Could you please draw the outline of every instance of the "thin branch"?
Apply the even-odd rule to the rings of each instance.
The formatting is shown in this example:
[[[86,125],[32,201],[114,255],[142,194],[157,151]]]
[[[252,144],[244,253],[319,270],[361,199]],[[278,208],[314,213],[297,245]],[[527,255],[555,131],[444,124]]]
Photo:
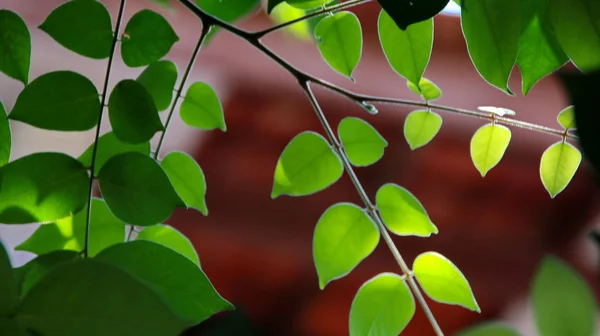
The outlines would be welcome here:
[[[126,0],[121,0],[121,2],[118,14],[113,38],[111,48],[110,55],[108,59],[107,69],[103,86],[101,102],[99,110],[97,123],[94,143],[92,147],[92,155],[90,169],[90,179],[88,192],[87,213],[86,218],[85,241],[83,252],[84,257],[88,257],[88,251],[90,235],[90,228],[92,209],[93,186],[95,178],[96,159],[100,134],[101,125],[103,117],[103,111],[105,107],[108,93],[108,87],[115,51],[117,42],[119,38],[119,33],[126,3]]]

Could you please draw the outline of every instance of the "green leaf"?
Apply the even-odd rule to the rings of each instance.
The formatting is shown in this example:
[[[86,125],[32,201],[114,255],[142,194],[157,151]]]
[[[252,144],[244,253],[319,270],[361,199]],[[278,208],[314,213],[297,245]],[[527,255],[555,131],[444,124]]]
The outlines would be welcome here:
[[[31,333],[25,330],[19,325],[17,321],[9,317],[0,317],[0,332],[2,335],[21,336],[38,336]]]
[[[319,279],[319,284],[322,290],[329,282],[343,277],[350,273],[360,262],[370,255],[379,243],[380,235],[376,225],[363,209],[351,203],[339,203],[327,209],[320,218],[315,229],[313,241],[313,256]]]
[[[200,267],[200,261],[197,253],[189,239],[176,229],[167,225],[159,224],[144,228],[137,236],[135,240],[148,240],[160,244],[173,250],[181,254],[189,259],[194,263]]]
[[[20,288],[21,296],[25,296],[29,291],[33,287],[50,272],[57,267],[79,259],[80,257],[79,253],[72,251],[58,250],[47,254],[41,255],[23,266],[16,270],[16,272],[24,272]]]
[[[270,16],[275,23],[279,24],[291,21],[303,17],[307,15],[307,11],[291,6],[287,2],[283,2],[273,9]],[[287,26],[283,29],[296,38],[305,41],[313,41],[313,29],[311,29],[310,21],[304,20]]]
[[[379,16],[378,27],[379,37],[383,51],[390,65],[397,73],[413,83],[419,83],[429,61],[433,44],[433,20],[423,21],[412,25],[405,30],[400,29],[386,11],[382,10]]]
[[[332,0],[286,0],[285,2],[294,7],[305,10],[317,8],[332,2]]]
[[[18,14],[8,10],[2,9],[0,12],[0,71],[10,77],[20,81],[27,86],[29,76],[31,52],[31,39],[29,31],[25,22]]]
[[[415,311],[415,304],[413,296],[407,285],[401,277],[395,274],[387,273],[383,273],[376,276],[363,284],[357,293],[352,303],[350,314],[350,336],[379,335],[397,335],[401,333],[408,324],[414,315]]]
[[[419,255],[415,260],[413,264],[413,271],[416,278],[425,293],[433,300],[443,303],[458,305],[474,311],[481,312],[477,303],[467,280],[458,268],[449,260],[440,254],[435,252],[427,252]]]
[[[494,322],[489,323],[482,323],[461,332],[456,336],[519,336],[519,333],[512,328],[502,323]]]
[[[108,160],[99,172],[98,179],[101,191],[109,208],[115,216],[128,224],[146,226],[157,224],[169,218],[174,210],[185,205],[173,188],[167,176],[158,163],[149,157],[140,153],[130,152],[115,156]]]
[[[7,252],[0,241],[0,299],[0,316],[5,316],[11,314],[18,305],[18,293],[14,278],[10,260]]]
[[[406,118],[404,126],[404,135],[411,149],[414,150],[428,144],[438,133],[442,125],[443,121],[441,116],[434,112],[428,111],[413,111]]]
[[[150,10],[144,9],[132,16],[125,28],[121,44],[121,53],[124,63],[130,67],[138,67],[148,65],[159,60],[169,52],[174,43],[179,42],[179,38],[165,18],[159,14]]]
[[[52,251],[61,250],[82,251],[85,245],[85,237],[87,213],[87,208],[73,216],[62,219],[50,224],[41,225],[30,237],[16,248],[16,250],[27,251],[40,255],[48,253]],[[92,211],[90,221],[90,232],[88,250],[88,255],[93,256],[107,247],[125,241],[125,237],[126,225],[112,214],[103,200],[95,198],[92,201]]]
[[[432,101],[438,99],[442,96],[442,92],[440,88],[434,83],[427,78],[421,77],[420,81],[418,86],[410,81],[407,81],[407,85],[410,90],[419,95],[426,101]]]
[[[52,11],[46,19],[39,27],[40,29],[48,34],[55,40],[64,47],[74,52],[87,57],[95,59],[103,59],[109,57],[112,50],[113,32],[110,14],[102,3],[98,1],[71,1],[65,3]]]
[[[206,191],[206,182],[203,172],[201,168],[192,157],[185,153],[181,152],[171,152],[161,161],[161,166],[167,175],[176,192],[186,205],[189,208],[197,209],[205,215],[208,215],[205,199]]]
[[[110,247],[97,255],[96,259],[118,266],[145,282],[147,286],[155,290],[177,314],[193,325],[202,322],[217,312],[234,309],[232,305],[221,297],[214,288],[202,270],[192,262],[180,254],[164,246],[148,241],[139,240]]]
[[[267,14],[271,14],[271,12],[275,7],[284,2],[286,1],[284,0],[268,0],[267,7]]]
[[[425,1],[421,0],[411,1],[385,0],[377,0],[381,6],[393,19],[395,23],[400,29],[405,30],[412,24],[428,20],[432,18],[443,10],[449,2],[449,0],[429,0]]]
[[[0,100],[0,167],[1,167],[8,163],[10,160],[11,149],[12,145],[11,130],[9,121],[6,115],[6,111],[2,102]]]
[[[318,43],[318,47],[322,56],[329,65],[336,71],[352,79],[352,75],[361,58],[363,44],[362,31],[360,22],[356,15],[351,12],[343,11],[326,17],[319,21],[315,29],[315,37]]]
[[[353,117],[345,117],[340,123],[338,127],[338,133],[346,154],[351,163],[356,166],[367,166],[375,163],[381,159],[388,144],[387,142],[374,127],[362,119]]]
[[[582,156],[579,150],[570,144],[565,142],[557,142],[548,148],[542,155],[540,167],[540,175],[544,186],[552,198],[553,198],[565,189],[575,174],[582,160]]]
[[[429,217],[426,211],[417,198],[404,188],[394,184],[385,184],[377,191],[376,198],[377,207],[386,226],[395,234],[403,236],[411,235],[423,237],[429,237],[432,233],[437,234],[438,230]]]
[[[180,116],[183,122],[190,126],[206,130],[220,129],[226,131],[223,108],[219,99],[215,91],[207,84],[203,82],[196,82],[190,86],[180,108]]]
[[[510,95],[513,95],[508,86],[508,80],[518,55],[521,30],[520,20],[506,20],[519,14],[520,0],[488,0],[486,1],[473,1],[466,5],[461,7],[461,22],[470,57],[478,72],[487,82]]]
[[[153,99],[158,110],[161,111],[165,110],[170,106],[177,77],[177,66],[171,61],[164,60],[150,64],[140,75],[136,80],[144,86]]]
[[[110,121],[114,134],[123,142],[134,144],[138,144],[146,142],[152,138],[156,132],[164,129],[155,104],[153,99],[143,85],[133,80],[128,79],[122,81],[117,84],[110,95],[108,107]]]
[[[97,176],[103,165],[111,158],[116,155],[128,152],[138,152],[148,156],[150,153],[151,147],[149,141],[143,142],[139,144],[132,144],[120,141],[113,132],[109,132],[99,138],[97,146],[96,158],[94,175]],[[86,150],[78,159],[85,167],[91,167],[91,164],[93,152],[93,143]]]
[[[56,71],[42,75],[31,82],[19,95],[9,118],[20,121],[41,129],[63,131],[83,131],[91,129],[97,125],[100,111],[100,101],[97,89],[89,79],[77,73],[70,71]]]
[[[582,335],[595,335],[597,306],[594,293],[584,279],[574,270],[558,258],[549,256],[544,258],[533,281],[532,296],[532,302],[535,322],[540,333],[545,336]]]
[[[21,224],[37,222],[49,222],[64,218],[83,209],[87,203],[88,198],[89,176],[84,166],[73,158],[61,153],[35,153],[12,162],[0,168],[0,223],[9,224]]]
[[[568,106],[560,112],[557,118],[559,124],[566,129],[572,129],[576,128],[575,119],[574,106]]]
[[[260,0],[195,0],[196,4],[207,13],[227,22],[233,22],[240,19],[256,10],[260,3]]]
[[[170,308],[155,291],[133,276],[115,266],[90,259],[86,259],[57,267],[35,285],[24,299],[15,318],[23,326],[45,336],[84,335],[89,336],[127,336],[135,334],[149,336],[176,336],[187,326]]]
[[[325,189],[337,181],[343,175],[343,167],[340,159],[325,138],[315,132],[307,131],[295,136],[284,150],[279,159],[275,170],[274,181],[271,197],[275,198],[281,195],[298,196],[309,195]]]
[[[537,82],[541,79],[557,70],[568,61],[568,58],[562,50],[557,40],[550,22],[547,6],[548,0],[530,0],[530,4],[534,6],[535,10],[533,17],[526,23],[520,39],[517,63],[521,71],[522,77],[522,87],[523,95],[526,95]]]
[[[584,71],[590,71],[600,68],[600,19],[600,3],[596,0],[575,0],[571,1],[549,0],[549,15],[557,38],[562,48],[576,66]]]
[[[471,140],[470,147],[470,151],[471,157],[475,166],[482,176],[485,177],[487,173],[499,163],[503,156],[511,140],[511,131],[505,126],[493,124],[487,124],[477,130]]]

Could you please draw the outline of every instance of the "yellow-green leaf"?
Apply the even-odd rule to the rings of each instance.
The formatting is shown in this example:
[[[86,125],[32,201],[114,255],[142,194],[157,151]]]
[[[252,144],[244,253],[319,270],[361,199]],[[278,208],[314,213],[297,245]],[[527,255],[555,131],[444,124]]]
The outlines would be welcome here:
[[[558,142],[549,147],[542,155],[540,167],[540,175],[544,186],[552,198],[553,198],[565,189],[575,174],[582,160],[582,156],[579,150],[570,144],[565,142]]]
[[[338,127],[338,133],[346,154],[350,162],[356,166],[367,166],[375,163],[381,159],[388,144],[387,142],[374,127],[362,119],[353,117],[345,117],[340,123]]]
[[[404,135],[411,149],[414,150],[428,144],[437,134],[442,126],[443,120],[437,113],[428,111],[413,111],[406,118],[404,126]]]
[[[572,129],[576,128],[575,120],[574,107],[575,106],[569,106],[561,111],[558,116],[557,119],[559,124],[566,129]]]
[[[511,136],[511,132],[506,126],[492,124],[488,124],[477,130],[471,140],[470,149],[471,157],[475,166],[483,177],[500,162],[510,142]]]
[[[378,191],[376,197],[377,207],[385,224],[389,230],[398,235],[404,236],[411,235],[425,237],[438,233],[438,229],[430,219],[426,211],[417,198],[404,188],[394,184],[384,184]]]
[[[321,54],[327,63],[335,70],[343,75],[352,78],[352,74],[359,62],[362,54],[362,48],[363,44],[362,33],[360,22],[356,15],[350,12],[344,11],[321,19],[315,28],[315,35]]]
[[[427,101],[432,101],[438,99],[442,96],[442,92],[440,88],[434,83],[430,80],[422,76],[419,82],[418,86],[409,80],[407,81],[407,85],[409,89],[420,96]]]

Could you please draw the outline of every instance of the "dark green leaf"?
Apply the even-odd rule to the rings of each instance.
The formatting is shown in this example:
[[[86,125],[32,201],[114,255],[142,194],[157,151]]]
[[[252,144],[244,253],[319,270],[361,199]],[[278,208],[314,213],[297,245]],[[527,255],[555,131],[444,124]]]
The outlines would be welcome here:
[[[486,1],[473,1],[461,7],[461,20],[462,28],[467,44],[469,54],[479,74],[490,84],[512,95],[508,85],[508,81],[513,67],[517,59],[521,29],[520,20],[509,20],[510,17],[519,16],[519,6],[520,0],[488,0]]]
[[[362,53],[363,41],[361,25],[357,16],[351,12],[344,11],[326,17],[319,21],[315,29],[315,35],[321,55],[325,60],[333,69],[341,74],[351,78],[354,71],[360,60]]]
[[[104,163],[114,156],[128,152],[138,152],[146,155],[150,154],[151,147],[149,141],[143,142],[139,144],[132,144],[123,142],[117,138],[113,132],[109,132],[99,138],[97,146],[96,158],[94,175],[97,175]],[[93,143],[86,150],[78,159],[85,167],[91,167],[93,148]]]
[[[226,132],[226,127],[222,105],[215,91],[207,84],[203,82],[196,82],[190,86],[180,108],[180,116],[183,122],[190,126],[206,130],[220,129]]]
[[[0,168],[0,223],[11,224],[20,224],[38,222],[49,222],[64,218],[83,209],[87,202],[89,182],[89,176],[84,166],[73,158],[61,153],[37,153],[16,160]]]
[[[18,269],[14,272],[23,272],[22,282],[19,284],[21,296],[25,296],[29,291],[36,284],[55,268],[59,266],[76,260],[80,258],[79,252],[71,251],[59,250],[47,254],[41,255],[31,261]]]
[[[260,3],[260,0],[195,0],[199,7],[208,13],[227,22],[232,22],[240,19],[256,10]]]
[[[277,163],[275,171],[274,182],[271,197],[275,198],[281,195],[300,196],[309,195],[325,189],[337,181],[341,176],[343,172],[343,167],[339,157],[333,150],[327,140],[317,133],[308,131],[300,134],[293,138],[284,150]]]
[[[163,60],[149,65],[140,75],[136,80],[143,85],[154,100],[156,106],[159,111],[163,111],[169,107],[171,103],[174,89],[177,78],[177,67],[172,61]]]
[[[438,230],[429,217],[426,211],[417,198],[404,188],[394,184],[384,184],[378,191],[376,197],[377,207],[385,224],[389,230],[398,235],[412,235],[424,237],[428,237],[432,234],[437,234]]]
[[[187,326],[167,305],[155,291],[133,276],[115,266],[90,259],[76,261],[57,267],[35,285],[24,299],[15,317],[20,324],[45,336],[73,336],[77,335],[96,336],[129,336],[133,335],[156,336],[176,336]]]
[[[163,126],[153,99],[143,85],[133,80],[123,80],[117,84],[110,95],[108,108],[110,121],[114,133],[121,141],[133,144],[138,144],[146,142],[151,139],[156,132],[163,130]]]
[[[11,131],[10,124],[7,116],[6,115],[6,111],[2,102],[0,100],[0,167],[6,164],[10,161],[10,157],[12,144]]]
[[[135,240],[148,240],[159,244],[169,248],[183,255],[200,267],[200,261],[197,253],[189,239],[176,229],[167,225],[159,224],[144,228],[137,236]]]
[[[19,95],[14,107],[9,116],[10,119],[17,120],[42,129],[62,131],[86,131],[97,125],[100,111],[100,101],[97,89],[89,79],[77,73],[70,71],[56,71],[42,75],[31,82]]]
[[[9,257],[2,243],[0,241],[0,317],[8,315],[12,313],[18,304],[18,292]]]
[[[11,11],[3,9],[0,12],[0,71],[4,73],[10,77],[20,81],[26,85],[28,81],[30,67],[31,49],[31,39],[29,31],[26,24],[20,16]]]
[[[387,0],[377,0],[381,6],[389,15],[400,29],[406,30],[409,25],[432,18],[444,9],[450,1],[448,0],[415,0],[409,1]]]
[[[121,53],[124,63],[130,67],[136,67],[148,65],[159,60],[169,52],[174,43],[180,40],[166,19],[158,13],[145,9],[132,16],[125,28],[124,34],[121,45]]]
[[[202,270],[189,260],[180,254],[168,248],[149,241],[138,240],[113,246],[96,255],[96,259],[118,266],[145,282],[149,287],[154,289],[173,309],[180,316],[192,324],[200,323],[219,311],[234,309],[232,305],[221,297],[214,288]]]
[[[338,134],[343,145],[346,154],[350,162],[356,166],[367,166],[375,163],[381,159],[388,144],[387,142],[374,127],[362,119],[353,117],[345,117],[340,123],[338,127]]]
[[[205,215],[208,215],[205,199],[206,191],[206,182],[203,172],[201,168],[192,157],[185,153],[179,152],[171,152],[161,162],[161,166],[167,175],[176,192],[184,202],[188,208],[193,208],[198,210]]]
[[[98,1],[69,1],[52,11],[39,28],[50,35],[54,39],[64,47],[81,55],[95,59],[103,59],[109,57],[112,49],[113,33],[110,15],[104,5]]]
[[[0,317],[0,334],[4,335],[17,336],[41,336],[39,335],[35,335],[25,330],[19,325],[17,321],[9,317]]]
[[[520,336],[515,330],[508,326],[501,323],[495,322],[490,323],[483,323],[475,326],[461,332],[456,336]]]
[[[149,157],[140,153],[130,152],[115,156],[108,160],[99,172],[98,179],[101,191],[109,208],[116,217],[127,223],[134,225],[147,226],[159,223],[169,218],[175,208],[185,206],[171,185],[167,176],[158,163]]]

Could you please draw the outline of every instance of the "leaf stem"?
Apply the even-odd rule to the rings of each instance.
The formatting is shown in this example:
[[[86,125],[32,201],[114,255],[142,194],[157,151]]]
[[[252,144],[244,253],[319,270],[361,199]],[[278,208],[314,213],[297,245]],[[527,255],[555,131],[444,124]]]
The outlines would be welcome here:
[[[121,0],[120,6],[116,22],[115,31],[112,42],[110,54],[108,59],[107,68],[103,85],[101,102],[99,110],[94,142],[92,148],[92,155],[90,167],[90,178],[88,192],[87,213],[86,217],[85,240],[84,248],[82,252],[84,257],[88,257],[88,251],[90,235],[90,228],[92,209],[93,187],[95,176],[96,159],[98,148],[98,143],[100,136],[100,132],[104,109],[106,104],[108,92],[108,87],[115,51],[117,43],[119,39],[119,33],[126,4],[126,0]]]
[[[164,127],[163,131],[161,133],[156,149],[153,156],[155,160],[158,159],[159,154],[162,146],[165,139],[167,130],[172,118],[179,99],[182,97],[182,93],[188,78],[194,66],[199,53],[208,35],[212,29],[213,25],[211,24],[205,24],[203,20],[202,27],[202,31],[199,39],[195,47],[178,88],[176,91],[175,97],[171,105]]]

